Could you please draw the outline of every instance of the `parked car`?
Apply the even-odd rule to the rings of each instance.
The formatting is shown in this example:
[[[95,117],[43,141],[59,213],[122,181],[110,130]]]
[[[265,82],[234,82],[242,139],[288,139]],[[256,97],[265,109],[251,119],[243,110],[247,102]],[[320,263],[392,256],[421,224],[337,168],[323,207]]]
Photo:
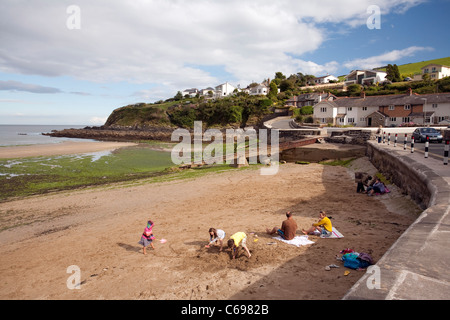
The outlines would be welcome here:
[[[443,141],[443,137],[441,133],[437,130],[434,128],[425,127],[423,128],[418,128],[413,132],[413,136],[416,142],[426,142],[427,138],[428,137],[429,137],[429,141],[432,142],[436,141],[436,142],[440,143]]]

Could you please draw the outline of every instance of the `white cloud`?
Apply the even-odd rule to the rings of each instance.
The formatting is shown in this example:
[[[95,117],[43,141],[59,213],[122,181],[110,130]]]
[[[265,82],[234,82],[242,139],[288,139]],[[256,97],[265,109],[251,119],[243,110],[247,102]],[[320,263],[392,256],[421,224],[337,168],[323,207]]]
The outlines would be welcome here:
[[[107,119],[107,117],[92,117],[89,119],[89,123],[93,125],[101,125],[105,124],[105,123]]]
[[[331,61],[322,65],[298,58],[319,48],[326,39],[327,32],[322,24],[327,23],[352,27],[364,25],[368,16],[367,7],[374,4],[379,5],[383,12],[402,11],[421,2],[423,0],[341,0],[292,1],[286,0],[231,0],[225,1],[203,0],[136,0],[132,1],[104,0],[93,1],[81,0],[75,1],[80,10],[80,30],[69,30],[65,24],[69,16],[66,11],[71,1],[34,0],[30,2],[11,0],[2,0],[0,7],[0,72],[51,76],[67,76],[85,80],[102,82],[121,81],[156,84],[174,92],[183,88],[212,86],[224,81],[245,85],[253,81],[261,81],[279,71],[288,74],[300,72],[311,74],[332,73],[337,67],[337,62]],[[207,66],[221,66],[227,75],[209,74]]]
[[[356,59],[351,61],[345,62],[344,66],[349,69],[370,69],[387,65],[385,64],[393,63],[405,57],[413,56],[416,52],[423,51],[432,51],[434,48],[426,47],[413,46],[400,50],[395,50],[388,52],[384,53],[380,55],[367,58]]]

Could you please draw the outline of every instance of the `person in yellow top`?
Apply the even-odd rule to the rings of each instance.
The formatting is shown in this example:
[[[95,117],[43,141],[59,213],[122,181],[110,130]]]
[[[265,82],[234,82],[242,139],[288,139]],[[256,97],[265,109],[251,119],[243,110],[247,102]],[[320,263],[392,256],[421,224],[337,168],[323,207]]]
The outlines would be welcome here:
[[[252,257],[251,256],[250,252],[246,245],[247,235],[243,232],[237,232],[231,236],[227,243],[228,246],[231,250],[233,260],[236,257],[239,245],[241,245],[243,249],[244,248],[248,255],[248,258]]]
[[[312,233],[316,230],[320,232],[322,236],[327,237],[331,236],[332,232],[332,225],[331,221],[326,215],[325,211],[321,210],[319,216],[320,220],[316,223],[312,224],[312,226],[307,230],[302,229],[302,232],[306,235]]]

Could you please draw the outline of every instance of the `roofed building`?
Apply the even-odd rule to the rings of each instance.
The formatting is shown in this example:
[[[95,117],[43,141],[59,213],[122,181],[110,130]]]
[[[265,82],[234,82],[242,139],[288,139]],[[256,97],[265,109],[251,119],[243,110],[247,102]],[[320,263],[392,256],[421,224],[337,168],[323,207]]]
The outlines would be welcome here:
[[[293,106],[299,108],[303,107],[304,106],[313,106],[318,103],[322,101],[329,100],[334,100],[338,97],[330,93],[305,93],[307,94],[303,94],[296,96],[294,96],[287,100],[285,104],[287,106]]]
[[[332,101],[321,101],[314,106],[314,119],[321,123],[330,123],[334,125],[345,125],[352,124],[359,127],[396,126],[411,122],[418,124],[437,124],[442,121],[450,118],[450,93],[425,94],[423,95],[413,94],[411,90],[407,94],[374,96],[367,96],[363,93],[360,97],[348,97],[338,98]]]
[[[449,77],[450,75],[450,67],[445,65],[435,64],[429,64],[421,68],[421,73],[419,74],[415,74],[414,76],[414,80],[422,80],[424,74],[428,74],[430,75],[430,79],[435,80],[441,79],[445,77]]]
[[[372,70],[352,70],[345,78],[345,84],[348,85],[354,84],[367,85],[378,83],[380,83],[386,80],[387,73],[382,71]]]

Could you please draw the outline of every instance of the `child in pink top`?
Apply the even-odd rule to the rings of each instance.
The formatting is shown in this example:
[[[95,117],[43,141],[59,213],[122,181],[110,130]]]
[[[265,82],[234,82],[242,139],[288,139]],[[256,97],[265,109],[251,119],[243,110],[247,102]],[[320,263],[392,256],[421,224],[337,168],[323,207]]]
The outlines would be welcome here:
[[[145,228],[140,240],[141,241],[137,242],[143,246],[143,254],[146,255],[146,248],[149,244],[152,248],[153,249],[155,249],[152,242],[155,238],[152,231],[154,224],[150,219],[147,223],[147,224],[146,228]]]

